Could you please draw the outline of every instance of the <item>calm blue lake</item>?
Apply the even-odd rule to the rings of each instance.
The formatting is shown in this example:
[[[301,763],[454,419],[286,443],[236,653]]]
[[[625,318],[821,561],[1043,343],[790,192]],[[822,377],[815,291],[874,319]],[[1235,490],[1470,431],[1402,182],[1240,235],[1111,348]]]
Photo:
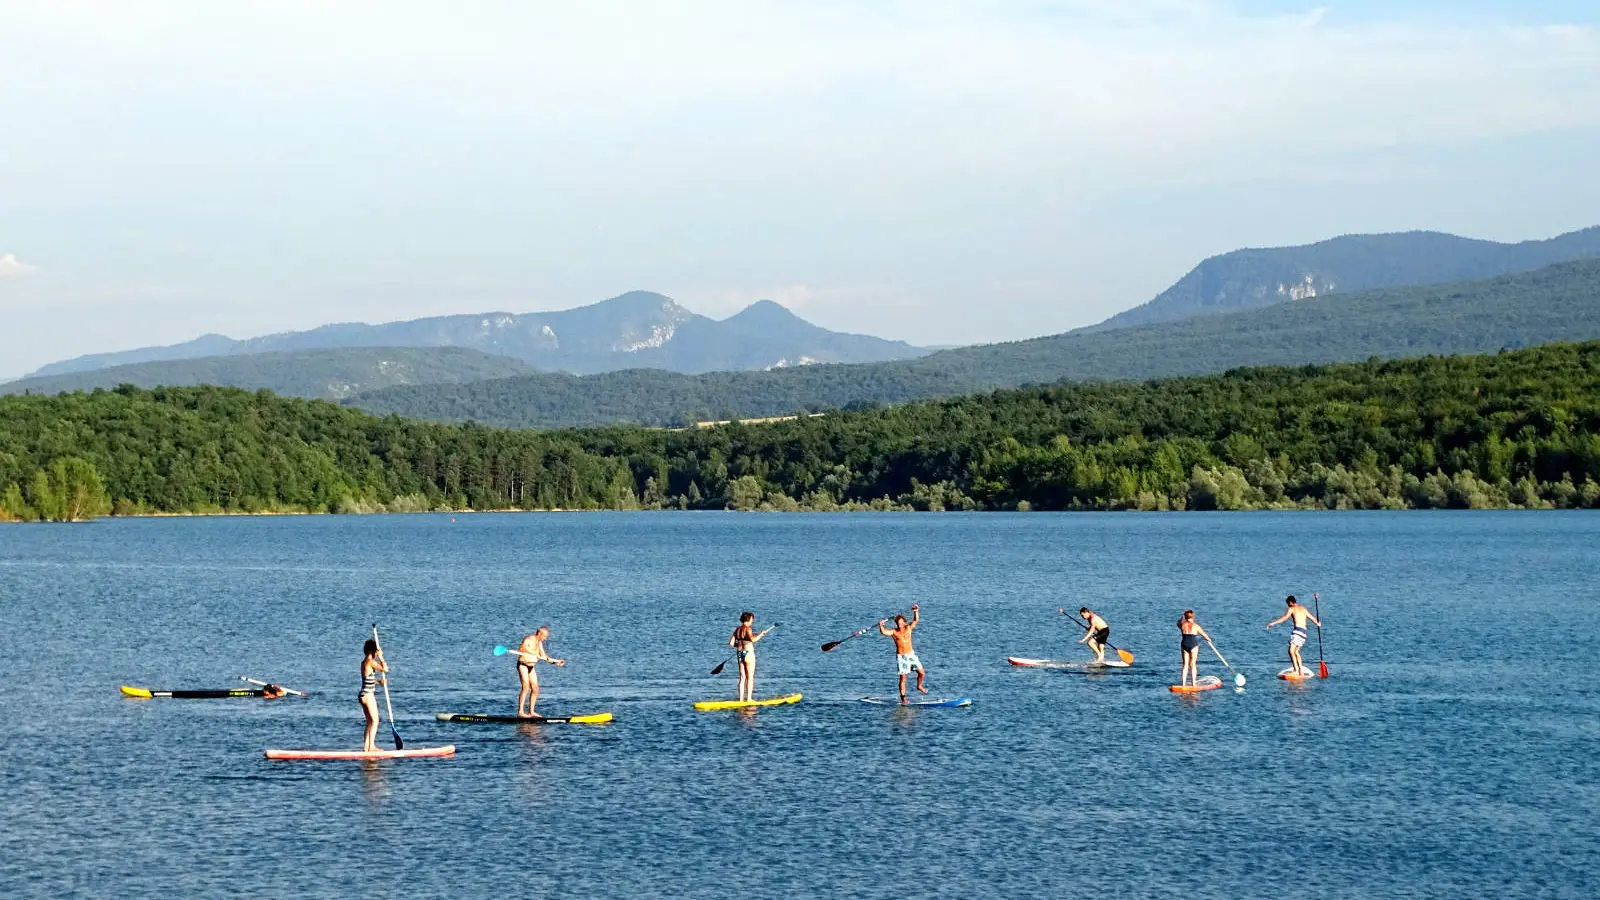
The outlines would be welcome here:
[[[492,897],[1087,896],[1229,898],[1593,897],[1600,893],[1600,675],[1595,674],[1600,517],[1589,513],[1402,513],[951,515],[546,514],[134,520],[0,529],[0,896]],[[357,666],[370,623],[379,622],[392,666],[397,725],[409,746],[454,742],[458,757],[364,764],[267,762],[264,747],[358,747]],[[437,711],[511,713],[517,689],[512,664],[490,651],[547,622],[566,669],[543,671],[545,715],[613,711],[612,726],[469,726],[436,722]],[[924,610],[916,642],[935,694],[972,696],[970,709],[899,710],[856,702],[896,690],[892,644],[872,633],[823,655],[818,646],[916,603]],[[780,625],[761,647],[758,694],[806,693],[802,704],[750,714],[693,712],[691,700],[734,695],[734,676],[710,677],[741,609]],[[1179,667],[1175,618],[1189,606],[1250,684],[1187,698],[1168,693]],[[1307,600],[1319,591],[1331,679],[1283,684],[1287,630],[1264,631],[1290,591]],[[1088,658],[1077,627],[1055,610],[1087,604],[1104,613],[1136,666],[1107,674],[1011,668],[1007,655]],[[232,687],[244,674],[311,692],[296,702],[125,700],[117,687]],[[1201,671],[1228,675],[1208,653]]]

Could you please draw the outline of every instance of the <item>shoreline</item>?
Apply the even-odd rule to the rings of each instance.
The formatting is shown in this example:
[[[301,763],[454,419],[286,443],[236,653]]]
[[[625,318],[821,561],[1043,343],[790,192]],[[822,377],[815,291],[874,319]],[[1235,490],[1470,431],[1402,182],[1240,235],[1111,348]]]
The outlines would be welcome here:
[[[85,524],[97,521],[178,518],[333,517],[359,517],[401,515],[578,514],[631,513],[668,513],[792,515],[863,514],[883,513],[927,515],[1090,514],[1179,515],[1193,513],[1251,514],[1256,513],[1364,513],[1385,512],[1402,513],[1425,512],[1464,513],[1506,512],[1549,513],[1595,511],[1582,508],[1499,506],[1457,509],[1408,507],[1392,509],[1333,509],[1314,507],[1271,507],[1229,510],[1148,509],[974,510],[863,509],[820,510],[816,509],[613,509],[529,508],[342,512],[270,511],[150,512],[106,515],[94,518],[65,521],[44,521],[0,520],[0,526]]]

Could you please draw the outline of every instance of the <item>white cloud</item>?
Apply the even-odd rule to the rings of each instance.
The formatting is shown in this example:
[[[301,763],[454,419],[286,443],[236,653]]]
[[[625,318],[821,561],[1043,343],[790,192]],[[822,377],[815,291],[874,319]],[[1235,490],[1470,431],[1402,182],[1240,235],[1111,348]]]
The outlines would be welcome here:
[[[13,253],[0,254],[0,278],[19,278],[38,271],[38,267],[21,262]]]

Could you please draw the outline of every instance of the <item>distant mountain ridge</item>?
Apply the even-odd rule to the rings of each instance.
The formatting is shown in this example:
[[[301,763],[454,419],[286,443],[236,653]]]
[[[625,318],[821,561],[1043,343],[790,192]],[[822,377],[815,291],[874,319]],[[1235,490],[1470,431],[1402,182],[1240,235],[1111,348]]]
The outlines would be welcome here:
[[[43,366],[29,378],[79,373],[128,364],[291,351],[386,347],[461,347],[517,360],[539,369],[585,374],[631,368],[654,368],[687,373],[789,366],[813,362],[869,362],[916,357],[927,352],[903,342],[830,331],[806,322],[778,304],[763,300],[720,322],[692,312],[664,295],[636,290],[592,305],[562,311],[515,314],[501,312],[433,317],[380,324],[346,323],[240,340],[212,334],[182,344],[84,356]]]
[[[1384,234],[1348,235],[1303,246],[1238,250],[1206,259],[1153,300],[1080,331],[1090,332],[1189,319],[1197,316],[1221,314],[1341,293],[1346,294],[1381,288],[1459,282],[1530,271],[1562,262],[1600,256],[1600,225],[1546,239],[1508,244],[1425,231]]]
[[[366,347],[271,352],[132,363],[82,372],[30,377],[0,385],[0,394],[51,394],[109,388],[128,383],[143,388],[204,384],[253,390],[266,389],[281,395],[315,399],[338,400],[359,393],[398,385],[458,383],[536,373],[538,369],[520,361],[463,347],[377,348]]]
[[[1536,271],[1464,283],[1334,294],[1260,309],[1101,332],[1081,331],[1011,343],[958,348],[911,360],[751,372],[719,372],[695,375],[633,370],[586,376],[543,374],[452,385],[395,387],[359,395],[344,402],[376,413],[514,427],[594,426],[623,422],[673,426],[697,419],[748,418],[936,398],[1063,380],[1133,380],[1212,373],[1245,366],[1314,364],[1439,354],[1480,353],[1552,342],[1600,339],[1600,259],[1564,263]]]

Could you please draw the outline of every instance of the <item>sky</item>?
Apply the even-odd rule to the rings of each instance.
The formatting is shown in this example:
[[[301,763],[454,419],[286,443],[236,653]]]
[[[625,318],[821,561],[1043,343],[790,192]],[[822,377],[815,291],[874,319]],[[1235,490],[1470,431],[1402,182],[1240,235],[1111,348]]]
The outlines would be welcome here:
[[[429,315],[572,308],[635,289],[656,290],[717,318],[767,297],[826,327],[937,345],[1021,339],[1089,324],[1150,299],[1205,257],[1241,247],[1307,243],[1344,233],[1430,229],[1506,241],[1548,237],[1600,222],[1600,4],[1585,0],[1331,0],[1318,6],[1277,0],[880,0],[526,3],[305,2],[0,3],[0,378],[79,354],[186,340],[213,331],[240,338],[340,321],[389,321]]]

